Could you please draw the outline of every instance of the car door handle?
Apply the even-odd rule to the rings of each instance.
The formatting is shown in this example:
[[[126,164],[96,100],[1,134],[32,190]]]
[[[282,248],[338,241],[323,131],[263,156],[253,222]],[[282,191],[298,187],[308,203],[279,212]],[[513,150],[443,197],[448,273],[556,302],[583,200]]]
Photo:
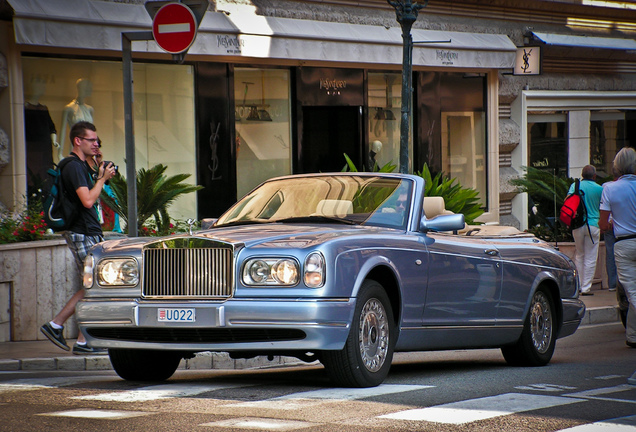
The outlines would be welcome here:
[[[488,249],[484,250],[484,253],[491,256],[497,256],[499,253],[500,252],[496,249]]]

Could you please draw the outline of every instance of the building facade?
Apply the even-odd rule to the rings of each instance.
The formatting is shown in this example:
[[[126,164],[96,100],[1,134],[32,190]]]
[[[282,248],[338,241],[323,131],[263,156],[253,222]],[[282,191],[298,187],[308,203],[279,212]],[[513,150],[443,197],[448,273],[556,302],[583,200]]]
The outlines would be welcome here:
[[[191,182],[205,186],[198,194],[181,198],[170,211],[175,218],[215,217],[264,179],[293,173],[341,171],[348,156],[360,170],[388,163],[399,164],[402,69],[402,37],[395,9],[384,0],[355,1],[221,0],[209,2],[195,41],[181,62],[161,50],[153,40],[133,41],[135,168],[148,168],[160,162],[168,167],[167,174],[192,173]],[[528,200],[507,182],[531,166],[576,178],[585,164],[594,163],[602,174],[608,174],[613,156],[620,147],[636,143],[636,10],[627,3],[608,1],[572,1],[468,0],[451,2],[430,0],[413,26],[413,88],[408,167],[415,173],[427,164],[434,173],[441,171],[478,190],[485,213],[480,220],[527,228]],[[0,70],[5,64],[5,79],[0,79],[0,134],[0,202],[12,209],[46,178],[46,168],[69,152],[68,130],[74,121],[87,118],[97,124],[105,158],[125,167],[124,108],[122,68],[122,33],[148,32],[153,21],[143,2],[83,0],[0,0]]]

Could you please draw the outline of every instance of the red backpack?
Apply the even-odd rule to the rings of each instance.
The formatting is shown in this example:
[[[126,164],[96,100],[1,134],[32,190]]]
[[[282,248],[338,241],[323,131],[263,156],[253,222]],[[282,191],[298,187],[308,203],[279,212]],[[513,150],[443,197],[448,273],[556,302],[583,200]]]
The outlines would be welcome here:
[[[575,179],[575,189],[573,194],[567,196],[562,207],[561,208],[559,218],[561,222],[571,229],[576,229],[586,224],[586,217],[587,211],[582,197],[583,192],[579,190],[579,179]]]

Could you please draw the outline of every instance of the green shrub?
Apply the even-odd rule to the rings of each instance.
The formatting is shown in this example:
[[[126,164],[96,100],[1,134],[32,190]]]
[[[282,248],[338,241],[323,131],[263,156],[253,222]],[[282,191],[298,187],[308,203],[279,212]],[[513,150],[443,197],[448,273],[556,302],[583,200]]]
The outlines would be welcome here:
[[[147,170],[142,168],[137,173],[137,225],[139,236],[148,231],[143,229],[144,225],[148,224],[149,219],[154,218],[153,228],[157,233],[170,232],[171,219],[168,213],[168,207],[181,195],[197,191],[204,187],[183,183],[183,181],[190,177],[190,174],[180,174],[168,177],[163,174],[168,168],[160,163]],[[104,203],[119,215],[127,227],[128,223],[127,192],[127,180],[119,174],[110,180],[110,185],[115,198],[112,198],[102,191],[101,198]]]
[[[569,229],[558,221],[558,213],[567,195],[570,186],[574,181],[574,179],[554,175],[551,172],[531,167],[524,167],[524,177],[510,180],[511,185],[517,186],[519,192],[527,192],[529,197],[529,212],[528,216],[529,226],[528,231],[545,241],[554,242],[574,241]]]

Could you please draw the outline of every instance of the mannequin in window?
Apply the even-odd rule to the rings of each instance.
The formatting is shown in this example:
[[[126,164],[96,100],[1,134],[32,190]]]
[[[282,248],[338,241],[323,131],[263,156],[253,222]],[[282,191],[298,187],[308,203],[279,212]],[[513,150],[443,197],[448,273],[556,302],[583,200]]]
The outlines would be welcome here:
[[[81,78],[76,81],[77,91],[77,97],[66,106],[63,111],[61,136],[65,138],[67,129],[69,129],[75,124],[80,121],[87,121],[92,123],[94,111],[93,107],[85,103],[85,99],[92,94],[92,83],[86,79]],[[58,156],[60,160],[64,157],[64,140],[61,140],[62,144],[58,151]]]
[[[376,158],[375,160],[377,154],[381,151],[382,147],[382,142],[378,140],[374,140],[371,146],[368,157],[367,167],[368,171],[375,171],[376,165],[377,165]]]
[[[27,169],[29,187],[37,189],[46,190],[48,177],[47,170],[53,166],[53,152],[57,152],[59,145],[57,141],[57,132],[46,105],[39,103],[46,90],[46,81],[36,76],[27,85],[27,93],[25,97],[24,113]]]

